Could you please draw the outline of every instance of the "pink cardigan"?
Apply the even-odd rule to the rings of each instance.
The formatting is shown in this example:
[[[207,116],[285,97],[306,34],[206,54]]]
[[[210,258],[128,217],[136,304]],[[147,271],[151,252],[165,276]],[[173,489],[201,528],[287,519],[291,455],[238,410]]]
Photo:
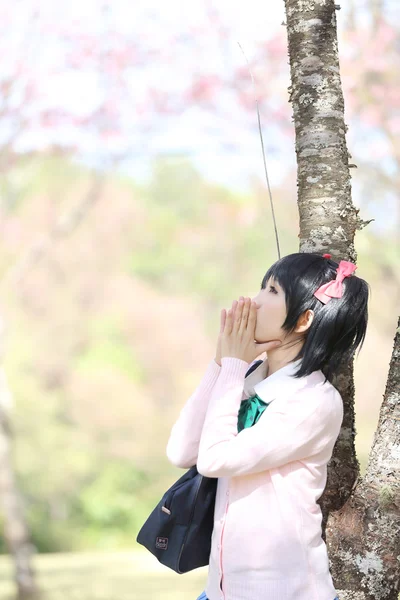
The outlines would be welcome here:
[[[167,458],[177,467],[188,468],[197,463],[198,471],[205,476],[218,478],[214,523],[207,584],[205,590],[209,600],[334,600],[336,594],[329,568],[327,549],[321,535],[322,512],[316,501],[322,494],[326,485],[328,464],[344,418],[341,394],[328,381],[324,384],[324,374],[319,370],[297,380],[291,376],[300,361],[288,364],[267,378],[267,358],[245,380],[245,374],[250,365],[241,359],[224,357],[220,368],[213,359],[209,364],[202,381],[183,407],[168,439]],[[241,401],[256,393],[269,404],[255,425],[237,432],[238,413]]]

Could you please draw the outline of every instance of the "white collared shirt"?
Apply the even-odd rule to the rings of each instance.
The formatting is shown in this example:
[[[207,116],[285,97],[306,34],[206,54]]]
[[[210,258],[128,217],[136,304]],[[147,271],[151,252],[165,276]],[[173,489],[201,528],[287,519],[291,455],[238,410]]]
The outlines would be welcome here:
[[[266,359],[244,379],[244,394],[248,397],[257,394],[263,400],[269,403],[278,395],[283,395],[284,387],[287,394],[291,388],[299,386],[298,382],[291,377],[301,363],[302,358],[291,362],[276,371],[271,375],[267,376],[268,372],[268,359]],[[254,364],[250,363],[249,367]]]

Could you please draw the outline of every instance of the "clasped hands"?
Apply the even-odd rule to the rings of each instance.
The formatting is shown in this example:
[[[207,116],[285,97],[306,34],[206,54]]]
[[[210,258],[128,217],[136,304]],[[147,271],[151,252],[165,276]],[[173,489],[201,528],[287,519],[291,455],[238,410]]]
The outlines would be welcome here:
[[[221,324],[217,347],[216,362],[220,365],[222,357],[231,357],[238,358],[249,363],[256,359],[262,353],[281,345],[281,341],[275,340],[264,343],[258,343],[254,340],[257,316],[257,304],[248,297],[240,297],[239,302],[234,301],[231,308],[227,312],[225,308],[221,310]]]

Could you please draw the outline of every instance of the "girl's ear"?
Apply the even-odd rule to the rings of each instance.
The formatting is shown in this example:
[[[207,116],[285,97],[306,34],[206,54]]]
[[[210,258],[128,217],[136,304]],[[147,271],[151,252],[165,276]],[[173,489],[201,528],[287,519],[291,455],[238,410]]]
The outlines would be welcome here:
[[[303,313],[299,318],[296,327],[295,332],[300,333],[302,333],[306,331],[311,325],[314,318],[314,313],[315,312],[310,309],[309,309]]]

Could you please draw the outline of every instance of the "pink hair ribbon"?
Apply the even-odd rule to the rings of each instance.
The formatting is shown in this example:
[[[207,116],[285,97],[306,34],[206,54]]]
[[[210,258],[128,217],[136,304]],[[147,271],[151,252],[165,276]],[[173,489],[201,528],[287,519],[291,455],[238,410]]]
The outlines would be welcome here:
[[[325,304],[330,301],[332,297],[334,298],[338,298],[342,297],[343,291],[343,287],[342,282],[345,277],[351,276],[353,272],[357,269],[356,265],[352,263],[347,261],[341,260],[338,267],[336,275],[336,279],[328,282],[319,287],[314,294],[319,300]]]

